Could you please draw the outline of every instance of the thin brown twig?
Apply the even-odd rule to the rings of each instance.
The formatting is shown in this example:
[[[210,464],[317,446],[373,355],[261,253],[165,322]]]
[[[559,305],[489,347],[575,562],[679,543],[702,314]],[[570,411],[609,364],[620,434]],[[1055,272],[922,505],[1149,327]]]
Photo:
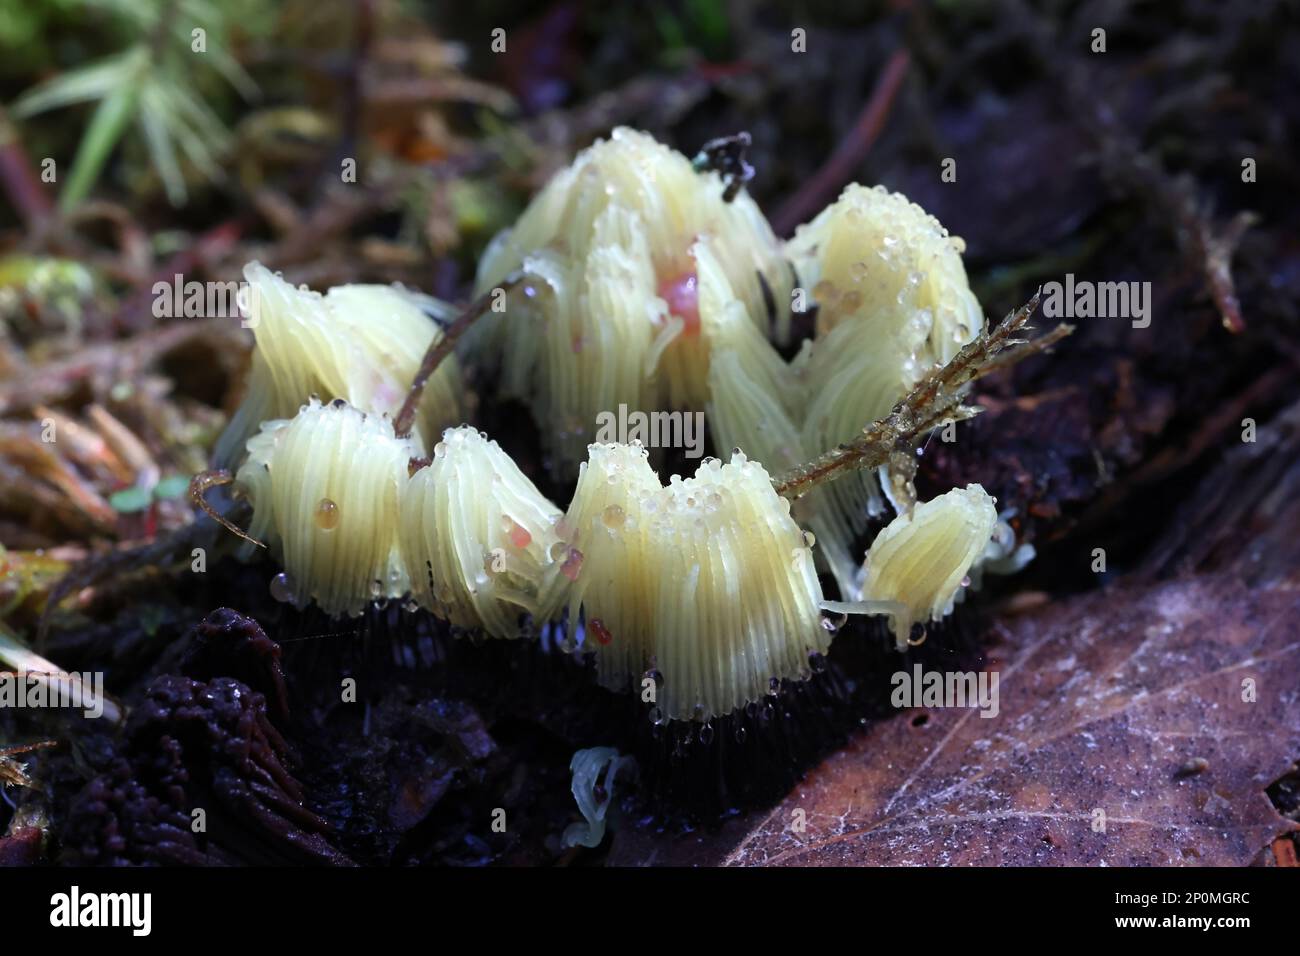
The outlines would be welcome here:
[[[1023,0],[1003,0],[1009,16],[1034,40],[1029,47],[1047,74],[1061,87],[1067,107],[1097,144],[1100,166],[1114,188],[1159,210],[1173,226],[1173,236],[1181,254],[1200,272],[1225,329],[1237,335],[1246,329],[1231,270],[1232,256],[1245,231],[1258,222],[1258,216],[1247,211],[1237,213],[1220,231],[1213,220],[1209,206],[1199,200],[1196,181],[1190,176],[1174,177],[1156,153],[1143,150],[1139,139],[1121,125],[1117,113],[1098,92],[1095,78],[1079,58],[1061,54],[1069,45],[1061,43],[1045,17]]]
[[[394,428],[398,438],[410,435],[424,388],[441,363],[454,349],[458,341],[479,318],[488,311],[499,295],[507,294],[522,281],[523,273],[518,271],[509,275],[475,300],[431,343],[424,356],[405,400],[394,422]]]
[[[0,185],[27,227],[32,229],[50,218],[53,211],[53,201],[36,174],[17,131],[13,126],[6,112],[0,106]]]
[[[83,347],[68,357],[24,369],[0,383],[0,414],[7,414],[39,404],[53,404],[61,401],[89,378],[93,383],[96,376],[111,372],[115,381],[133,380],[158,359],[189,341],[205,335],[233,339],[240,330],[225,318],[209,318],[170,324],[165,327],[155,327],[128,338]]]
[[[820,169],[789,199],[781,206],[773,218],[773,229],[779,235],[788,235],[793,229],[832,199],[835,192],[850,180],[882,131],[910,65],[910,54],[905,50],[898,50],[891,57],[882,71],[868,101],[849,134]]]
[[[45,740],[31,743],[0,748],[0,757],[11,757],[42,749],[47,749],[57,746],[59,742],[56,740]]]
[[[193,478],[189,486],[189,494],[193,504],[205,512],[208,516],[239,537],[254,544],[259,547],[266,548],[265,543],[253,537],[230,521],[207,502],[204,496],[209,489],[230,484],[235,480],[227,469],[216,469],[198,473]]]
[[[774,480],[778,494],[791,499],[800,497],[819,484],[832,480],[851,470],[877,467],[887,463],[896,450],[912,450],[924,435],[946,420],[962,420],[975,416],[981,409],[962,405],[963,389],[969,383],[1044,350],[1073,331],[1073,327],[1065,324],[1034,340],[1014,338],[1038,306],[1040,294],[1036,293],[1029,301],[1009,314],[994,328],[965,347],[948,363],[925,378],[883,418],[866,426],[861,435]]]

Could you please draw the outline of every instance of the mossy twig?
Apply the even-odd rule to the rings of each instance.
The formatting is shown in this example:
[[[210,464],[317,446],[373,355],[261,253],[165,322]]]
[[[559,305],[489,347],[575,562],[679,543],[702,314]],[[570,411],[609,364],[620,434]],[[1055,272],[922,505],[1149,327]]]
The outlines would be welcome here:
[[[910,453],[929,431],[947,421],[959,421],[973,417],[981,409],[962,405],[963,389],[968,383],[1043,351],[1074,330],[1065,324],[1033,340],[1015,337],[1016,333],[1027,328],[1026,323],[1039,304],[1039,293],[1007,316],[996,326],[963,348],[950,362],[928,375],[884,418],[866,426],[860,436],[779,477],[773,482],[778,494],[793,499],[803,496],[812,488],[852,470],[877,467],[888,463],[897,452]]]

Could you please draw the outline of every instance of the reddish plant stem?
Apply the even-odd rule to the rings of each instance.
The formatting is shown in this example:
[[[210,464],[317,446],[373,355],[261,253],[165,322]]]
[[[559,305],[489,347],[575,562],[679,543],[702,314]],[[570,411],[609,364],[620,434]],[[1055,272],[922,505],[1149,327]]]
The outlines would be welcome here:
[[[4,110],[0,107],[0,185],[28,229],[48,219],[53,211],[53,202],[37,175],[15,129]]]
[[[905,49],[894,53],[882,71],[869,99],[847,137],[840,144],[826,163],[790,198],[780,207],[773,219],[773,229],[779,235],[784,236],[832,200],[836,191],[853,178],[855,172],[877,139],[889,115],[910,65],[910,55]]]
[[[405,400],[394,422],[394,428],[398,437],[408,437],[413,426],[417,409],[425,386],[445,358],[453,352],[458,341],[478,319],[490,309],[499,294],[508,294],[523,279],[522,272],[514,272],[485,292],[468,306],[430,345],[424,356]]]

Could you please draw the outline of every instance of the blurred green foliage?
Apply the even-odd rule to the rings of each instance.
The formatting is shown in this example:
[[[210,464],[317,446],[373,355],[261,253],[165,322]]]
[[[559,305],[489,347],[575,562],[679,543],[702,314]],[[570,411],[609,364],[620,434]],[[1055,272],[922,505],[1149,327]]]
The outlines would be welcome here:
[[[114,151],[134,125],[170,202],[181,206],[188,199],[188,182],[196,177],[211,181],[221,177],[221,162],[232,138],[221,112],[235,93],[248,100],[257,94],[256,86],[231,49],[233,30],[269,29],[273,21],[272,5],[262,0],[44,0],[40,3],[5,0],[0,10],[0,33],[7,48],[20,50],[19,61],[31,60],[30,70],[50,75],[25,91],[12,105],[12,115],[19,120],[80,105],[93,108],[80,136],[70,171],[61,180],[60,204],[67,210],[88,196]],[[59,69],[65,50],[74,66]]]

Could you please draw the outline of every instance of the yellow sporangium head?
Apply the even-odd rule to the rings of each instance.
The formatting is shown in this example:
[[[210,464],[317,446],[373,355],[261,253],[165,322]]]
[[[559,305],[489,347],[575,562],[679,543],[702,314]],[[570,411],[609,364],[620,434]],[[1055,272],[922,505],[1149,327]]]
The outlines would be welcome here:
[[[388,418],[366,414],[340,401],[324,405],[312,400],[293,419],[270,421],[248,443],[248,457],[236,474],[237,490],[252,503],[253,513],[250,535],[265,542],[284,570],[289,599],[299,607],[313,600],[329,614],[358,615],[372,599],[402,597],[410,586],[397,546],[399,497],[407,479],[408,461],[418,452],[412,442],[396,438]]]
[[[826,651],[831,636],[820,622],[821,591],[813,565],[811,538],[791,519],[788,502],[776,495],[764,467],[737,453],[728,464],[708,459],[689,480],[675,476],[666,488],[638,461],[644,453],[622,446],[592,446],[592,456],[566,520],[586,549],[570,598],[571,621],[581,606],[586,618],[588,649],[595,651],[601,684],[621,691],[654,667],[663,677],[655,702],[664,719],[703,720],[730,712],[768,693],[772,679],[806,679],[810,674],[809,653]]]
[[[724,184],[716,173],[696,173],[688,159],[642,133],[621,128],[583,152],[542,190],[512,229],[497,237],[480,264],[476,291],[482,295],[516,270],[524,270],[523,288],[514,292],[504,314],[486,314],[467,338],[468,353],[501,366],[500,392],[531,402],[535,418],[557,432],[550,441],[561,465],[574,470],[583,458],[599,414],[624,406],[645,411],[685,407],[701,409],[706,399],[707,357],[715,319],[727,308],[766,344],[769,320],[764,281],[778,304],[788,301],[789,273],[778,243],[754,202],[743,193],[729,203],[723,201]]]
[[[902,336],[922,367],[946,362],[984,327],[984,315],[969,286],[961,255],[966,247],[961,238],[951,236],[937,219],[901,194],[854,184],[809,223],[799,227],[785,248],[798,273],[800,282],[818,304],[817,331],[820,336],[846,320],[862,320],[880,323],[878,331]]]
[[[434,449],[431,462],[413,475],[402,493],[399,538],[404,563],[410,574],[413,597],[421,606],[461,627],[480,628],[492,637],[509,638],[520,636],[519,615],[542,616],[549,582],[558,576],[564,559],[555,549],[561,510],[544,497],[496,442],[469,426],[448,429]]]
[[[889,620],[899,648],[907,646],[913,623],[938,620],[950,613],[971,567],[985,553],[998,518],[993,499],[976,483],[916,505],[911,513],[898,516],[878,534],[865,558],[862,598],[867,602],[890,602],[899,605]]]
[[[418,297],[394,286],[352,285],[332,288],[324,295],[292,285],[255,261],[245,268],[249,303],[248,323],[254,333],[255,344],[244,401],[218,442],[214,457],[219,466],[236,467],[243,458],[244,444],[263,421],[291,418],[312,395],[326,402],[339,397],[365,413],[395,415],[405,398],[426,349],[441,334],[436,323],[419,307]],[[460,419],[460,375],[457,363],[450,356],[426,385],[415,427],[417,443],[424,449],[442,429]]]
[[[800,227],[785,248],[817,307],[817,337],[799,365],[807,389],[802,431],[804,446],[815,451],[855,438],[866,424],[884,417],[928,372],[948,362],[984,329],[984,314],[968,283],[961,257],[964,244],[918,205],[881,187],[851,186],[809,224]],[[831,487],[839,519],[854,531],[864,530],[866,516],[883,510],[883,498],[875,475],[863,472]]]

